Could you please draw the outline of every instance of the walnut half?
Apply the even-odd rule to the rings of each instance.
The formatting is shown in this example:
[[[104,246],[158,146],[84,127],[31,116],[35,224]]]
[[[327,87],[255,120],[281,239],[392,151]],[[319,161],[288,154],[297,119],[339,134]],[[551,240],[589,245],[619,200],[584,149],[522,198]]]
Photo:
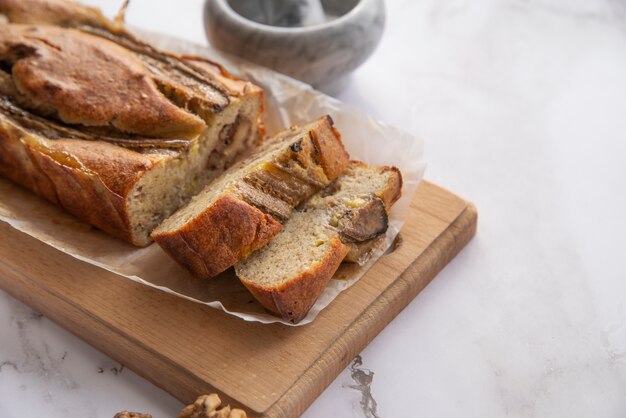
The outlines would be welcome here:
[[[146,414],[134,412],[124,411],[118,413],[113,417],[116,418],[152,418],[152,414]]]
[[[178,418],[246,418],[247,416],[243,410],[237,409],[231,409],[229,405],[221,408],[220,409],[221,401],[217,394],[211,394],[198,397],[194,403],[184,408],[181,412]]]
[[[217,394],[211,394],[198,397],[194,403],[185,407],[178,416],[178,418],[247,418],[247,414],[242,409],[231,409],[229,405],[220,408],[221,404],[221,400]],[[123,411],[116,414],[113,418],[152,418],[151,414],[146,414],[134,412]]]

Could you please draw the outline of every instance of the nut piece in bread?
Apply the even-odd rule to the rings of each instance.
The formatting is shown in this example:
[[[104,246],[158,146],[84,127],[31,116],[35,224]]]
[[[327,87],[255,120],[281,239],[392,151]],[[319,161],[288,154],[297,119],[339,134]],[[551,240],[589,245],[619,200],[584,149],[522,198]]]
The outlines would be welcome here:
[[[255,154],[230,169],[154,230],[151,237],[170,255],[198,278],[210,278],[222,272],[238,261],[269,242],[281,229],[283,224],[290,216],[293,208],[337,178],[348,164],[348,156],[330,117],[325,116],[300,127],[296,126],[282,132],[266,142]]]
[[[236,274],[247,288],[266,309],[293,323],[297,323],[306,315],[346,257],[353,261],[364,262],[374,250],[382,245],[388,222],[388,213],[392,205],[400,196],[402,180],[399,170],[394,167],[371,167],[359,162],[352,161],[346,171],[332,185],[313,196],[296,210],[281,232],[267,245],[235,265]]]
[[[150,233],[164,219],[246,153],[258,145],[262,132],[263,91],[253,84],[235,78],[218,65],[199,58],[174,56],[157,50],[136,39],[125,30],[121,22],[108,21],[95,9],[62,0],[0,0],[0,10],[12,23],[2,25],[0,32],[0,174],[26,187],[94,226],[138,246],[151,243]]]

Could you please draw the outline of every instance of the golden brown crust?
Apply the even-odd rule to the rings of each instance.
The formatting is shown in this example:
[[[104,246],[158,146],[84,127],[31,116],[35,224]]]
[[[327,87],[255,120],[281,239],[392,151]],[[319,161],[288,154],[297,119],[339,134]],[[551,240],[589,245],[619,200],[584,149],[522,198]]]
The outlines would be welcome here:
[[[106,188],[116,195],[126,198],[132,189],[143,174],[151,169],[161,162],[172,158],[166,155],[157,153],[145,154],[100,141],[66,140],[61,139],[47,142],[49,149],[54,153],[62,153],[70,155],[81,163],[88,170],[96,173]]]
[[[155,231],[151,237],[171,256],[198,278],[207,278],[217,275],[231,266],[238,260],[245,257],[253,251],[263,246],[280,231],[282,225],[271,216],[231,195],[227,194],[220,197],[204,211],[178,229],[171,231]]]
[[[202,57],[192,56],[181,56],[182,60],[193,68],[214,78],[222,84],[230,95],[236,97],[255,97],[260,104],[260,109],[257,121],[259,144],[264,137],[266,132],[263,117],[265,109],[265,93],[263,89],[247,80],[242,79],[237,77],[224,68],[221,64],[214,62]]]
[[[293,323],[297,323],[304,318],[330,280],[349,251],[348,247],[336,235],[332,240],[331,248],[317,263],[308,270],[290,280],[280,287],[267,287],[249,280],[240,275],[240,280],[259,302],[270,311]]]
[[[202,57],[192,56],[181,56],[182,60],[196,69],[213,77],[223,84],[231,96],[242,96],[246,94],[257,93],[263,93],[263,89],[249,81],[238,78],[224,68],[221,64],[214,62]]]
[[[202,119],[175,105],[160,92],[155,82],[141,61],[133,54],[113,42],[75,30],[46,26],[36,26],[17,24],[6,24],[0,32],[0,58],[10,61],[12,78],[22,102],[41,113],[55,117],[66,123],[90,126],[113,127],[123,132],[156,137],[192,137],[200,133],[206,126]]]
[[[390,171],[394,173],[388,185],[383,193],[376,194],[381,198],[385,204],[387,211],[390,211],[391,207],[401,196],[403,180],[400,170],[394,166],[386,166],[382,167],[382,171]]]
[[[97,8],[89,7],[73,1],[59,0],[0,0],[0,14],[4,14],[11,22],[25,23],[44,24],[63,26],[74,26],[78,24],[82,24],[100,28],[115,32],[122,32],[124,29],[122,22],[112,21],[105,18]]]
[[[317,157],[318,161],[323,168],[328,179],[333,180],[337,178],[346,168],[349,162],[349,156],[341,140],[341,135],[337,129],[333,126],[334,122],[329,115],[325,115],[322,119],[323,128],[310,132],[312,142],[317,151]],[[321,152],[322,148],[326,152]]]
[[[129,192],[144,173],[160,162],[166,156],[155,154],[142,154],[103,142],[91,142],[76,140],[50,140],[28,133],[5,118],[0,113],[0,174],[24,186],[83,220],[113,235],[137,245],[147,245],[132,236],[130,223],[126,205]]]

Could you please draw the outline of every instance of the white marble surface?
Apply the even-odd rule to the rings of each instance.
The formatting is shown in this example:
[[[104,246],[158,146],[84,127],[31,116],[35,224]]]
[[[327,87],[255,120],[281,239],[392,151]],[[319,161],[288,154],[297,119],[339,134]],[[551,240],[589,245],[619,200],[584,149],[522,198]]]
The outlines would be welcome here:
[[[358,369],[344,371],[303,416],[308,417],[598,417],[617,418],[626,417],[626,265],[622,258],[626,248],[626,5],[622,0],[387,0],[388,26],[378,51],[353,76],[340,98],[427,140],[428,177],[475,202],[480,212],[478,236],[362,353],[363,368],[374,372],[368,390],[377,403],[361,406],[362,391],[352,388],[371,379],[372,375]],[[181,404],[113,361],[5,294],[0,293],[0,417],[109,417],[123,408],[153,412],[155,418],[176,416]],[[127,16],[132,24],[204,43],[200,0],[161,1],[133,0]],[[112,13],[116,6],[105,0],[89,0]]]

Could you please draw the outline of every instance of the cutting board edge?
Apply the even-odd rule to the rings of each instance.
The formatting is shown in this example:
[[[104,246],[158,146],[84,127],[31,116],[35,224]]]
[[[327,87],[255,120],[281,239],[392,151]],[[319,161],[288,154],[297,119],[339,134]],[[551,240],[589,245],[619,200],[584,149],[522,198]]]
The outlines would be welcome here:
[[[472,239],[476,233],[478,214],[475,205],[468,201],[466,208],[404,272],[372,303],[364,311],[348,328],[311,366],[281,398],[261,415],[266,418],[283,418],[300,416],[313,402],[365,347],[403,310]],[[358,330],[365,328],[368,321],[370,332],[365,335]],[[333,367],[331,373],[324,374],[321,368],[329,366]],[[341,361],[332,361],[333,356],[340,357]],[[376,322],[374,318],[384,317],[383,321]]]
[[[0,259],[0,267],[10,275],[0,276],[0,289],[43,315],[68,332],[105,354],[184,403],[190,402],[190,393],[197,394],[207,390],[207,383],[193,374],[179,368],[171,360],[141,343],[131,344],[133,337],[117,329],[107,322],[67,300],[64,296],[59,295],[46,288],[38,288],[26,282],[31,281],[28,276],[8,263],[4,263]],[[210,386],[210,392],[219,392],[222,400],[235,406],[249,408],[226,395],[218,388]],[[160,377],[167,373],[170,378],[176,380],[176,384],[162,384]],[[152,363],[150,367],[135,368],[134,363]],[[82,324],[86,319],[91,326],[85,328]],[[147,292],[160,292],[159,290],[147,288]],[[176,368],[176,373],[168,373],[168,369]],[[23,233],[9,226],[17,235]],[[112,276],[116,279],[127,280],[121,277]],[[252,413],[252,418],[260,415]],[[48,297],[40,296],[47,293]],[[50,303],[53,299],[57,303]],[[34,238],[27,236],[29,240]],[[130,359],[141,359],[136,361]]]
[[[406,306],[469,241],[475,233],[477,216],[476,209],[467,201],[465,209],[399,277],[352,323],[342,337],[338,338],[307,370],[287,392],[265,411],[252,412],[251,416],[280,417],[299,416],[335,378],[361,350]],[[224,400],[235,406],[249,408],[224,395],[219,388],[207,387],[207,383],[190,373],[171,372],[178,365],[142,344],[132,344],[132,337],[110,327],[106,321],[96,321],[103,329],[86,329],[81,324],[80,315],[94,319],[90,312],[85,312],[73,305],[62,296],[50,292],[46,289],[38,289],[63,302],[55,308],[45,303],[45,299],[28,293],[28,286],[20,287],[18,283],[10,284],[10,277],[0,277],[0,287],[18,299],[38,310],[70,332],[111,357],[124,363],[130,357],[141,358],[145,365],[146,359],[151,357],[150,366],[134,371],[154,384],[184,402],[188,401],[189,393],[199,393],[199,388],[219,391]],[[35,283],[32,278],[7,263],[0,262],[8,271],[8,276],[15,276],[19,281]],[[159,378],[162,372],[178,383],[162,384]],[[103,341],[102,336],[112,334],[119,338],[119,342]],[[360,327],[369,328],[367,333],[355,332]]]

